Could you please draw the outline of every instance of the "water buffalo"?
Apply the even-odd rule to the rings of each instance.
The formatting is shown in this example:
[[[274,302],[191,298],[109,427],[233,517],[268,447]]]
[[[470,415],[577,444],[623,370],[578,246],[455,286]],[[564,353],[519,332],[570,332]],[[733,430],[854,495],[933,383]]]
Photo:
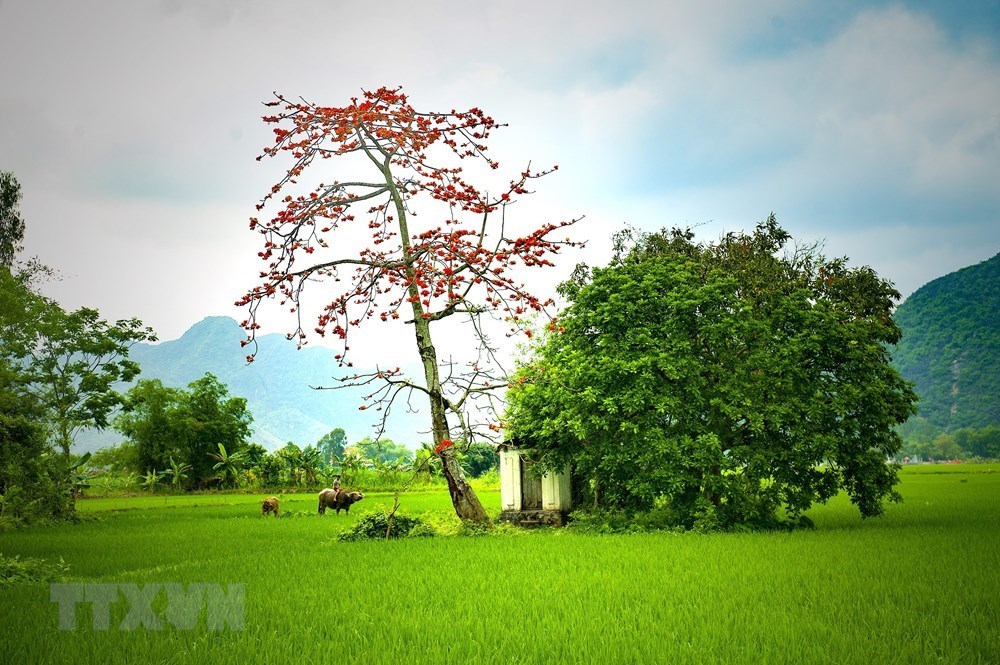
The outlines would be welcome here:
[[[326,508],[335,508],[338,515],[342,508],[349,514],[350,506],[363,498],[363,494],[359,492],[348,492],[344,490],[327,488],[321,491],[318,496],[318,511],[320,515],[325,514]]]
[[[269,513],[273,513],[276,518],[279,516],[279,501],[277,497],[272,496],[263,500],[262,507],[262,516],[266,517]]]

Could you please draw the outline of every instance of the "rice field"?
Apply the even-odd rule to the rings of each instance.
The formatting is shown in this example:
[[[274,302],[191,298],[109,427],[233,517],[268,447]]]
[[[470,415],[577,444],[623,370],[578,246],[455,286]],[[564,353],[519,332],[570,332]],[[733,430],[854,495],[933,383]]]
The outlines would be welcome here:
[[[48,582],[0,587],[0,661],[16,663],[271,663],[332,661],[350,663],[1000,663],[1000,468],[995,466],[946,465],[903,469],[903,504],[890,506],[885,517],[863,522],[843,496],[808,513],[817,528],[790,533],[588,535],[567,530],[507,531],[492,536],[416,538],[385,542],[340,543],[335,537],[367,511],[392,504],[392,495],[369,495],[347,514],[317,516],[314,495],[283,496],[280,520],[260,518],[260,495],[217,495],[86,499],[80,502],[80,512],[100,518],[75,524],[0,532],[0,554],[65,562],[70,568],[63,582],[143,585],[176,583],[243,584],[242,626],[211,630],[204,611],[195,626],[127,629],[130,605],[124,600],[111,605],[108,629],[95,628],[90,603],[76,605],[75,630],[60,630],[59,604],[51,601]],[[452,519],[446,491],[404,495],[400,510],[446,523]],[[497,492],[480,493],[485,505],[500,507]],[[162,594],[151,608],[161,612],[166,601]]]

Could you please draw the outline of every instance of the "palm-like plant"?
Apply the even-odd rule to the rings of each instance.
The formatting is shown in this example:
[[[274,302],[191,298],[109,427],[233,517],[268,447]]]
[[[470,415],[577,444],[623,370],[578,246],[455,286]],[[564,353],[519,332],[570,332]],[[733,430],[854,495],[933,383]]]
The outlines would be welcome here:
[[[296,445],[290,442],[284,447],[277,451],[278,456],[282,458],[288,469],[289,477],[292,484],[298,486],[302,480],[302,467],[303,451]]]
[[[228,478],[234,487],[246,462],[246,456],[243,450],[230,454],[222,443],[218,443],[219,453],[208,453],[209,456],[218,461],[212,468],[218,473],[217,477],[225,483]]]
[[[105,474],[96,479],[93,484],[95,484],[105,497],[109,495],[114,480],[109,473],[105,473]]]
[[[85,490],[91,486],[90,480],[94,477],[95,471],[87,466],[92,454],[88,451],[76,462],[68,468],[68,481],[71,493],[74,498],[81,496]]]
[[[163,472],[163,476],[169,479],[170,484],[174,487],[175,490],[179,488],[180,484],[188,477],[188,473],[192,467],[191,465],[183,462],[178,463],[171,456],[169,459],[170,463],[170,467]]]
[[[349,477],[353,478],[353,474],[363,465],[364,461],[360,454],[354,451],[344,453],[344,455],[339,459],[341,482],[346,487],[349,483]]]
[[[126,492],[133,488],[137,486],[138,480],[138,476],[135,471],[131,471],[122,476],[123,486]]]
[[[147,489],[151,494],[155,492],[156,486],[162,477],[163,474],[153,469],[148,471],[143,477],[142,486]]]
[[[302,451],[299,461],[299,465],[305,477],[306,484],[313,486],[317,484],[317,477],[318,471],[323,467],[323,455],[319,450],[310,446]]]
[[[432,477],[441,473],[441,460],[439,455],[435,454],[433,445],[425,442],[421,446],[416,452],[413,464],[413,469],[416,474],[426,474],[426,479],[428,483],[432,482]]]

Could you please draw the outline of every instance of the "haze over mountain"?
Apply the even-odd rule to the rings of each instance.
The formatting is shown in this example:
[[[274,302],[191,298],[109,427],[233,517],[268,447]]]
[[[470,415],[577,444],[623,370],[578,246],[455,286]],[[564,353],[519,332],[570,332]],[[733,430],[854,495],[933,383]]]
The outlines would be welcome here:
[[[306,347],[300,350],[281,334],[269,334],[258,337],[259,349],[255,361],[248,365],[245,359],[247,351],[239,345],[245,335],[238,323],[230,317],[215,316],[205,318],[190,328],[178,339],[155,344],[137,344],[129,355],[142,367],[141,379],[159,379],[167,386],[183,388],[209,371],[228,386],[232,395],[246,398],[254,419],[252,440],[270,449],[279,448],[290,440],[301,446],[315,443],[322,435],[337,427],[344,428],[351,443],[373,434],[372,426],[377,416],[370,412],[358,411],[362,393],[356,389],[316,390],[309,386],[336,386],[335,377],[343,376],[348,370],[337,366],[332,350],[320,347]],[[394,410],[386,436],[411,447],[419,445],[422,432],[427,429],[423,413],[407,414],[404,408]],[[114,429],[102,432],[86,431],[78,436],[74,451],[81,452],[113,444],[122,438]]]
[[[901,304],[893,316],[903,331],[903,338],[894,353],[893,363],[905,379],[916,383],[916,391],[921,398],[918,416],[945,432],[967,427],[979,428],[1000,423],[1000,253],[992,258],[933,280],[916,291]]]

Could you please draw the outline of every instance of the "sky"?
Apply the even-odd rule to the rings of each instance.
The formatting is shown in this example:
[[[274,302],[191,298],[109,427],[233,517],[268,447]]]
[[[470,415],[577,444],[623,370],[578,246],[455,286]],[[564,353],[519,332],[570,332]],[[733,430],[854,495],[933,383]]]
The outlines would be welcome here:
[[[508,126],[493,135],[492,151],[506,169],[559,164],[518,214],[536,224],[583,216],[574,232],[589,245],[537,280],[537,289],[551,291],[579,260],[599,265],[610,256],[610,235],[627,224],[646,230],[691,225],[705,241],[757,224],[772,212],[798,242],[823,242],[827,256],[848,256],[853,266],[870,265],[905,296],[937,277],[992,257],[1000,246],[1000,2],[734,0],[409,2],[165,0],[157,1],[0,0],[0,170],[12,171],[22,185],[26,252],[62,273],[44,289],[68,308],[97,307],[107,320],[137,316],[167,341],[208,315],[246,316],[233,303],[255,282],[261,239],[247,227],[256,203],[281,176],[287,163],[255,159],[272,135],[261,119],[273,91],[338,106],[365,89],[401,85],[414,106],[427,110],[479,107]],[[264,310],[264,332],[288,332],[281,316]]]

